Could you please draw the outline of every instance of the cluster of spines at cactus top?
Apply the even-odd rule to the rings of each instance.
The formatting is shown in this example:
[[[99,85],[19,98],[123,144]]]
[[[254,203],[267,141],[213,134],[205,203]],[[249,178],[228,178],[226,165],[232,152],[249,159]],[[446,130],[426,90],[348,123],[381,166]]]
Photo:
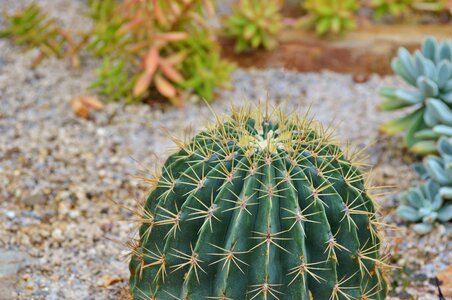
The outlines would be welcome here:
[[[301,118],[296,114],[286,116],[278,109],[251,109],[247,108],[233,109],[232,116],[224,120],[217,117],[217,122],[185,143],[179,143],[180,150],[168,158],[160,173],[148,181],[156,183],[138,217],[140,223],[139,236],[132,244],[129,282],[134,299],[384,299],[387,289],[384,273],[387,268],[386,255],[380,255],[381,240],[375,206],[369,194],[370,189],[352,156],[331,141],[331,132],[306,117]]]

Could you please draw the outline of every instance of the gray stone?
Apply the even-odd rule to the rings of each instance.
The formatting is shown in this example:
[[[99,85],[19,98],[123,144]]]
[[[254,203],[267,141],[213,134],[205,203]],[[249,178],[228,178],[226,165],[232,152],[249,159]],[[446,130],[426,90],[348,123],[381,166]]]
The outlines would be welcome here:
[[[26,253],[14,250],[0,249],[0,300],[7,300],[14,299],[16,295],[16,287],[18,282],[20,278],[20,270],[30,264],[31,260],[30,256]]]
[[[36,193],[23,198],[22,202],[26,205],[30,206],[41,205],[45,204],[47,201],[47,196],[42,193]]]

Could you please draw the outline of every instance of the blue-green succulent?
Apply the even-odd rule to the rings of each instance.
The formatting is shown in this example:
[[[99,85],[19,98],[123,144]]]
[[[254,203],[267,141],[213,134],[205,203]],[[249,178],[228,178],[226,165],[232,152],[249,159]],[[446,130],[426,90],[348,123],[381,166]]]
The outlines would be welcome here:
[[[425,234],[431,231],[435,222],[448,222],[452,217],[452,204],[443,205],[444,201],[440,194],[440,186],[431,179],[419,187],[413,187],[413,188],[401,195],[402,203],[397,209],[397,213],[403,220],[414,222],[422,222],[413,226],[413,230],[420,234]]]
[[[434,138],[442,136],[452,137],[452,110],[449,104],[437,99],[428,99],[426,105],[426,115],[425,122],[430,128],[418,133],[418,135],[430,136]]]
[[[416,222],[422,221],[422,223],[417,224],[412,228],[421,235],[430,232],[435,222],[441,222],[446,223],[446,226],[451,227],[448,223],[452,218],[452,183],[452,141],[442,136],[438,143],[438,151],[441,156],[429,156],[425,159],[423,164],[417,164],[413,167],[423,178],[428,179],[426,183],[419,187],[414,187],[401,195],[402,203],[397,210],[397,214],[403,219],[407,221]]]
[[[452,41],[439,42],[432,37],[428,37],[423,43],[421,50],[416,50],[412,56],[406,48],[400,48],[397,57],[392,60],[392,68],[396,74],[413,88],[408,89],[395,87],[383,87],[379,92],[385,99],[379,106],[382,111],[390,111],[410,107],[415,108],[409,114],[382,124],[381,129],[384,133],[393,134],[405,131],[405,145],[415,153],[424,154],[436,152],[436,140],[445,132],[452,135],[452,86]]]

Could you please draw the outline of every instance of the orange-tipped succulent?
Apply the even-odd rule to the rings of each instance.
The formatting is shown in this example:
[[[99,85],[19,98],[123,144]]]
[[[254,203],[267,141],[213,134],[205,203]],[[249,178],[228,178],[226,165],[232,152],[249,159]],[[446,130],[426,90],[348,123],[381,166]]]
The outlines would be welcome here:
[[[208,0],[177,0],[173,1],[153,0],[124,0],[119,5],[114,1],[92,1],[93,16],[96,21],[94,32],[94,38],[89,47],[100,55],[110,57],[110,61],[128,66],[122,71],[131,73],[132,87],[130,93],[134,99],[155,95],[156,92],[177,106],[183,105],[183,95],[186,90],[194,91],[206,99],[211,101],[213,88],[227,81],[231,67],[217,56],[219,49],[203,17],[214,13],[212,3]],[[183,64],[185,60],[194,60],[196,56],[204,56],[201,60],[202,67],[196,68]],[[212,76],[202,80],[194,80],[200,76],[201,71],[210,72]],[[109,86],[108,82],[114,82],[115,78],[106,78],[97,85]],[[205,91],[206,85],[211,90]]]

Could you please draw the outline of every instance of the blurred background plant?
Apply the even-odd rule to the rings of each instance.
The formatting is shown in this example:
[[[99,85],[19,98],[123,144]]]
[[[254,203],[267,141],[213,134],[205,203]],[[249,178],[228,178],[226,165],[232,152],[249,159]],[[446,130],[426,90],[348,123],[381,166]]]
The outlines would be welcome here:
[[[421,223],[414,225],[413,228],[418,234],[425,234],[431,231],[436,222],[444,223],[448,232],[451,228],[450,221],[452,217],[452,142],[449,138],[442,137],[438,143],[438,152],[441,156],[430,156],[426,157],[423,164],[415,164],[414,168],[422,178],[427,180],[427,182],[418,187],[413,187],[408,191],[401,194],[401,205],[397,208],[397,213],[402,219],[412,222],[417,222],[421,221]]]
[[[235,47],[235,52],[242,52],[246,50],[254,49],[262,47],[268,50],[274,49],[277,45],[277,37],[282,28],[282,18],[280,14],[281,2],[283,1],[275,0],[262,1],[260,0],[242,0],[234,7],[232,15],[227,18],[224,25],[226,34],[236,40]]]
[[[439,42],[430,36],[424,42],[420,51],[416,50],[412,56],[406,48],[400,48],[397,57],[392,60],[392,67],[396,75],[414,88],[409,89],[390,87],[384,87],[378,92],[385,98],[379,108],[384,111],[389,111],[401,109],[412,106],[416,109],[406,115],[382,124],[381,130],[388,134],[395,134],[401,132],[405,132],[404,144],[413,152],[419,154],[436,153],[436,140],[445,132],[451,130],[440,125],[448,126],[451,122],[448,118],[452,115],[450,109],[452,105],[452,41]]]
[[[278,38],[284,28],[290,25],[312,28],[321,36],[341,35],[357,27],[357,18],[363,18],[362,10],[370,8],[374,16],[378,19],[388,15],[397,18],[413,15],[414,11],[439,14],[452,10],[452,0],[369,0],[365,1],[351,0],[307,0],[301,2],[306,14],[298,19],[283,18],[281,9],[289,4],[300,7],[300,2],[277,0],[262,1],[254,0],[240,0],[233,9],[233,13],[222,22],[223,27],[218,32],[213,24],[216,19],[213,0],[88,0],[89,8],[88,15],[93,21],[92,29],[84,32],[64,29],[35,3],[16,13],[5,17],[7,26],[0,31],[0,37],[8,37],[27,50],[36,49],[39,53],[32,63],[34,68],[47,57],[67,58],[75,68],[80,66],[80,55],[83,50],[102,58],[102,65],[96,72],[97,78],[91,87],[109,101],[123,100],[128,103],[146,100],[167,100],[175,106],[182,106],[191,95],[210,101],[214,98],[215,87],[228,87],[230,75],[235,66],[222,58],[220,46],[216,39],[217,33],[222,32],[235,39],[235,51],[240,52],[262,48],[270,50],[278,46]],[[443,114],[448,111],[443,109],[445,104],[434,100],[424,101],[419,99],[440,97],[444,103],[450,100],[443,94],[449,92],[450,84],[446,84],[443,79],[450,68],[450,64],[426,57],[422,58],[406,58],[407,52],[401,50],[399,61],[394,63],[394,72],[419,89],[417,93],[388,88],[381,91],[382,95],[395,100],[381,104],[384,111],[406,106],[410,103],[433,113],[441,108]],[[436,150],[433,140],[438,137],[437,130],[445,130],[444,126],[452,126],[449,121],[438,114],[416,125],[409,125],[411,118],[422,114],[417,111],[404,119],[385,124],[382,128],[389,133],[414,127],[407,131],[406,144],[417,152],[426,153]],[[427,62],[427,66],[408,66],[409,70],[402,70],[408,60],[410,64],[422,63],[430,59],[439,69],[433,72],[441,72],[441,83],[436,82],[436,74],[429,74],[431,63]],[[444,56],[448,50],[439,50]],[[436,91],[437,95],[430,94]]]
[[[148,0],[144,1],[132,0],[125,0],[119,4],[112,0],[103,1],[99,0],[92,0],[90,14],[96,22],[89,47],[98,55],[102,57],[109,57],[104,62],[104,67],[99,72],[100,76],[94,86],[99,87],[102,93],[113,99],[127,95],[128,101],[136,101],[150,96],[154,98],[160,96],[169,100],[173,105],[182,106],[189,91],[193,92],[208,101],[212,100],[215,86],[224,86],[228,84],[229,74],[233,68],[229,63],[221,59],[219,55],[219,48],[212,30],[205,19],[214,14],[214,8],[211,0],[194,0],[178,1]],[[123,82],[123,86],[120,90],[112,88],[114,83]],[[113,65],[115,72],[107,72]]]
[[[10,15],[4,15],[8,24],[6,28],[0,30],[0,38],[5,37],[11,38],[15,44],[23,47],[27,50],[36,49],[39,53],[32,63],[32,67],[38,66],[45,58],[52,57],[69,59],[73,67],[80,67],[80,60],[78,55],[80,50],[85,44],[88,38],[86,35],[80,35],[76,37],[71,33],[58,25],[54,18],[50,18],[36,3],[32,3],[23,10]]]
[[[306,0],[303,5],[307,12],[308,13],[307,18],[301,21],[300,25],[314,28],[319,35],[331,34],[340,35],[345,33],[346,31],[355,29],[357,25],[355,18],[355,14],[359,7],[359,3],[355,0]]]
[[[412,8],[420,12],[429,12],[436,13],[445,12],[451,14],[452,14],[452,1],[448,0],[412,0]]]
[[[373,15],[375,19],[380,20],[385,16],[389,15],[397,19],[401,18],[407,15],[411,12],[411,5],[414,0],[370,0],[370,6],[373,10]]]
[[[78,57],[81,50],[86,49],[103,59],[103,65],[97,71],[97,79],[91,86],[108,100],[113,101],[123,99],[127,102],[135,102],[150,98],[154,100],[166,99],[176,106],[182,106],[189,95],[193,93],[208,101],[213,99],[215,86],[228,87],[229,75],[234,70],[234,65],[221,58],[220,51],[214,32],[208,24],[208,19],[214,16],[215,10],[211,0],[177,0],[173,1],[155,0],[89,0],[90,9],[88,15],[95,21],[92,30],[72,35],[57,25],[54,19],[49,18],[34,2],[22,11],[7,17],[8,26],[0,32],[2,37],[10,37],[18,44],[30,49],[36,48],[40,50],[40,54],[33,63],[35,67],[47,56],[69,57],[75,67],[81,63]]]
[[[180,82],[178,86],[199,96],[209,101],[213,99],[215,86],[220,86],[227,88],[231,88],[230,79],[230,74],[235,69],[235,65],[221,58],[219,45],[211,42],[211,38],[205,35],[211,34],[207,31],[200,30],[196,30],[191,33],[189,37],[178,45],[181,51],[185,51],[187,57],[181,61],[181,68],[186,79]]]

